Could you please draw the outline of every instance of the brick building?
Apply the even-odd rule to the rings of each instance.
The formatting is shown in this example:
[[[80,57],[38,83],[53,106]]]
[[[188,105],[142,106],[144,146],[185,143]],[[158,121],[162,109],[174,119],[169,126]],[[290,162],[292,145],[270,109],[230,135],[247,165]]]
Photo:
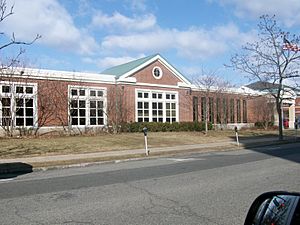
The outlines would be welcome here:
[[[107,69],[100,74],[31,69],[29,68],[8,70],[0,75],[0,123],[2,131],[9,128],[38,130],[42,132],[54,129],[73,129],[101,128],[119,122],[168,122],[199,121],[205,120],[204,116],[207,115],[208,120],[218,127],[251,126],[257,119],[254,111],[256,92],[248,88],[232,89],[220,92],[213,90],[209,93],[196,86],[159,54],[157,54]]]

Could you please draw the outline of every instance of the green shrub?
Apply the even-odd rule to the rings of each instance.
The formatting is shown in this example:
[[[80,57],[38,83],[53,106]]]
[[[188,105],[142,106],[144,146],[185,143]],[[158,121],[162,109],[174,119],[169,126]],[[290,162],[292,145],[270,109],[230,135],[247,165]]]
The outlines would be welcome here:
[[[122,124],[121,129],[122,132],[142,132],[144,127],[147,127],[149,132],[165,132],[196,131],[204,131],[205,129],[205,123],[203,122],[175,122],[171,123],[149,122],[134,122],[130,123],[126,123]],[[213,127],[212,123],[208,123],[208,128],[210,131]]]

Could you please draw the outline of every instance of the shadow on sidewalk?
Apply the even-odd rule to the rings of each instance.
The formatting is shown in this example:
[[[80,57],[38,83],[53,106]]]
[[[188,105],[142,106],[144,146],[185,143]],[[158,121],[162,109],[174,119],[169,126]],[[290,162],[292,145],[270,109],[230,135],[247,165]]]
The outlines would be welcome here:
[[[259,153],[265,154],[276,157],[291,161],[298,163],[300,163],[300,139],[298,136],[297,138],[289,136],[285,136],[284,138],[285,139],[280,141],[276,135],[271,135],[273,136],[267,135],[263,136],[247,138],[248,137],[239,137],[239,141],[240,145],[244,147],[245,149],[253,151]],[[231,136],[232,141],[236,143],[236,136]]]
[[[0,164],[0,180],[3,179],[15,178],[15,177],[29,173],[33,172],[33,168],[32,165],[20,162],[17,162],[13,163],[4,163]]]

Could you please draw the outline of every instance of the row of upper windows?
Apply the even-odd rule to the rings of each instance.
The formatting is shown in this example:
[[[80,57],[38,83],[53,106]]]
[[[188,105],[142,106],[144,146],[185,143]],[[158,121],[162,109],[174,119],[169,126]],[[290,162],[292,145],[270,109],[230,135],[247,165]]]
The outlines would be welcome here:
[[[143,91],[141,90],[137,92],[137,98],[140,99],[151,99],[172,100],[176,100],[177,94],[173,93],[164,92],[148,91]]]

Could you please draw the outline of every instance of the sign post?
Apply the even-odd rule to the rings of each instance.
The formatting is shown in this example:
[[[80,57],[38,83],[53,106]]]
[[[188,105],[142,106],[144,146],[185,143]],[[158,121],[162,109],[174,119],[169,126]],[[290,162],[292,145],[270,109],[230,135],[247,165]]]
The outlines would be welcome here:
[[[150,150],[148,150],[147,136],[148,130],[145,126],[143,129],[145,144],[145,152],[147,157],[150,153]]]
[[[236,125],[235,127],[234,130],[235,128],[236,140],[238,147],[239,145],[239,140],[238,133],[238,129]]]

